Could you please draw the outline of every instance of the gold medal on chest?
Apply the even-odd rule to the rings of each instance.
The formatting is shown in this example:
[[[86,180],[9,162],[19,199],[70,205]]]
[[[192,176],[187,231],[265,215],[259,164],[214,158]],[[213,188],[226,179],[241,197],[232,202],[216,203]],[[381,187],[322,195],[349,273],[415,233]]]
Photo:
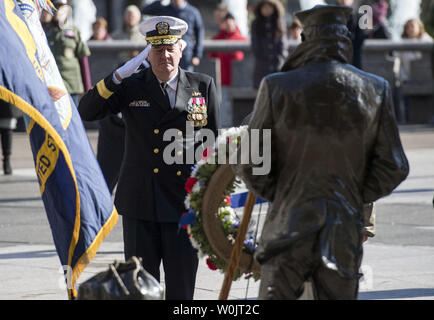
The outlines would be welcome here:
[[[203,97],[202,96],[200,92],[193,92],[192,97],[190,98],[186,107],[186,111],[188,112],[187,119],[189,121],[193,121],[194,123],[194,127],[205,126],[207,123],[207,108],[205,98]]]

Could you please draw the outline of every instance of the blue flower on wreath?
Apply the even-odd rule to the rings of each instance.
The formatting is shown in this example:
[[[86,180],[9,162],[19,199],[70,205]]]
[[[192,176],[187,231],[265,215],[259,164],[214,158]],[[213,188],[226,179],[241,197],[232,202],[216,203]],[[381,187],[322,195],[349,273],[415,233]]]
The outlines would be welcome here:
[[[256,250],[255,241],[253,238],[249,238],[244,241],[245,246],[253,252]]]
[[[185,230],[187,226],[187,225],[191,225],[195,224],[195,214],[194,210],[190,208],[188,212],[184,213],[181,217],[178,224],[178,229],[184,228]]]
[[[240,222],[236,222],[231,225],[233,227],[231,228],[238,229],[240,225]]]

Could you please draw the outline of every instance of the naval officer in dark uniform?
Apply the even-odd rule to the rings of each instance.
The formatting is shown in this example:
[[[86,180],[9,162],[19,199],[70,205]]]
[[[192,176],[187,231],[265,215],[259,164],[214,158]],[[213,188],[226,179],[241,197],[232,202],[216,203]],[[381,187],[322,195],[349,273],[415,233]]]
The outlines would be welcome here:
[[[136,256],[142,258],[144,268],[158,280],[160,279],[160,263],[163,262],[166,290],[166,299],[193,299],[196,274],[198,265],[197,251],[192,248],[185,230],[177,228],[179,219],[184,211],[185,183],[190,174],[192,165],[186,158],[192,148],[204,147],[203,141],[196,142],[187,132],[193,131],[195,136],[208,129],[217,136],[217,131],[220,126],[219,104],[213,79],[207,75],[186,71],[178,67],[182,54],[182,41],[179,41],[188,28],[187,24],[181,19],[165,16],[146,19],[139,28],[150,45],[139,55],[101,81],[81,99],[79,111],[83,119],[87,121],[101,119],[110,114],[121,113],[126,126],[125,151],[115,201],[118,212],[123,216],[123,225],[125,258]],[[169,153],[178,160],[171,164],[164,149],[175,142],[182,146]],[[164,133],[175,132],[175,138],[165,142]],[[141,59],[145,65],[149,62],[150,68],[140,69]]]

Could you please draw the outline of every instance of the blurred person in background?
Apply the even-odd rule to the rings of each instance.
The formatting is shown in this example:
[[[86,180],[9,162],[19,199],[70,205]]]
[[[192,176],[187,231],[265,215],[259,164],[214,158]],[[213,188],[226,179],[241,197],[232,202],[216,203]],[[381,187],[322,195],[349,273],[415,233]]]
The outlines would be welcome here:
[[[122,28],[115,31],[110,36],[115,40],[129,40],[134,42],[138,42],[145,43],[145,37],[140,33],[139,29],[139,25],[142,18],[141,13],[138,7],[134,5],[130,5],[125,8],[124,14],[124,22]],[[137,56],[139,52],[140,51],[136,50],[131,51],[123,51],[118,55],[122,63],[129,60],[133,57]]]
[[[50,29],[52,24],[52,20],[53,18],[52,14],[45,10],[42,10],[41,16],[40,17],[40,21],[43,28],[46,34]]]
[[[200,60],[203,54],[203,42],[205,34],[205,27],[203,23],[201,15],[198,9],[184,0],[172,0],[169,5],[164,5],[160,2],[157,1],[143,8],[141,13],[144,15],[161,16],[171,16],[179,18],[187,22],[188,29],[183,38],[186,42],[187,46],[183,53],[180,64],[180,67],[189,71],[193,71],[195,67],[200,65]]]
[[[94,40],[101,41],[111,40],[111,36],[108,32],[108,24],[106,19],[102,17],[98,17],[92,26],[93,33],[90,39],[90,40]]]
[[[122,28],[115,31],[111,34],[112,38],[116,40],[129,40],[137,42],[143,42],[144,44],[145,37],[140,33],[139,29],[139,25],[141,21],[141,13],[138,7],[134,5],[130,5],[125,8],[124,14],[124,22]]]
[[[263,0],[257,4],[254,11],[255,15],[251,28],[251,45],[255,60],[253,86],[257,89],[263,77],[267,75],[278,71],[287,57],[286,34],[286,27],[283,19],[285,14],[283,6],[279,1],[273,0]]]
[[[82,41],[80,31],[74,26],[67,23],[67,19],[72,8],[67,4],[67,0],[55,0],[53,3],[57,10],[53,16],[43,12],[42,18],[43,26],[46,33],[48,43],[55,59],[66,88],[77,107],[79,102],[80,96],[91,89],[91,79],[88,58],[91,54],[87,45]]]
[[[288,40],[291,40],[301,43],[302,39],[301,40],[302,26],[298,19],[294,19],[293,21],[288,28]]]
[[[359,24],[359,20],[360,16],[357,12],[357,8],[355,8],[355,0],[338,0],[338,4],[344,6],[353,7],[353,12],[348,21],[347,26],[350,32],[350,36],[353,46],[353,55],[352,64],[356,67],[360,69],[362,68],[362,48],[364,41],[368,35],[360,28]],[[386,11],[387,15],[387,9]]]
[[[287,29],[287,40],[289,41],[288,46],[288,56],[290,56],[295,49],[302,41],[302,34],[303,28],[299,20],[295,18],[294,19]],[[296,46],[289,46],[290,41],[291,42],[295,42]]]
[[[229,13],[227,5],[221,3],[217,5],[217,6],[213,13],[214,20],[216,23],[220,31],[224,24],[225,26],[224,22],[226,15]]]
[[[222,97],[221,114],[221,122],[223,127],[229,127],[233,125],[232,117],[233,113],[231,99],[229,95],[229,91],[232,84],[232,60],[241,61],[244,59],[244,53],[241,51],[236,51],[234,52],[223,52],[211,53],[209,57],[219,59],[220,61]],[[220,32],[211,39],[216,40],[235,40],[248,41],[241,33],[237,25],[234,17],[231,13],[227,13],[220,28]]]
[[[403,32],[401,36],[403,41],[426,42],[433,42],[433,38],[426,32],[423,22],[418,19],[414,18],[408,20],[405,24],[403,28]],[[405,82],[410,80],[411,76],[411,62],[422,58],[422,53],[418,51],[403,51],[398,53],[398,55],[401,61],[401,80]]]
[[[0,99],[0,127],[1,145],[3,160],[3,175],[12,175],[12,169],[10,159],[12,152],[12,141],[13,131],[16,127],[17,123],[17,118],[21,116],[22,112],[17,108],[13,105],[6,102]]]
[[[373,30],[368,30],[368,38],[373,39],[391,39],[391,34],[386,25],[385,22],[387,18],[389,6],[387,0],[379,0],[371,5],[373,12]]]
[[[411,103],[411,98],[408,96],[404,96],[401,90],[401,85],[411,82],[412,77],[411,66],[412,62],[418,60],[422,59],[422,52],[418,51],[400,51],[394,52],[395,60],[395,65],[394,70],[395,76],[398,80],[395,92],[395,110],[398,121],[403,124],[408,121],[408,109]],[[401,37],[403,41],[426,42],[434,42],[431,36],[425,32],[425,28],[423,22],[415,18],[414,19],[410,19],[405,23]]]
[[[414,18],[409,20],[405,23],[404,28],[402,35],[402,39],[411,39],[419,41],[425,41],[432,42],[433,38],[425,31],[425,28],[423,22],[419,19]]]

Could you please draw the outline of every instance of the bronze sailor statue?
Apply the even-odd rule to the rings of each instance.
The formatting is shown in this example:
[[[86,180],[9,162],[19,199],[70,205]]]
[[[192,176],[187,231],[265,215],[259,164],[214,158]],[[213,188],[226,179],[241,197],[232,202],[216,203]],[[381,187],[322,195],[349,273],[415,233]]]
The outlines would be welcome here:
[[[351,65],[352,46],[346,25],[352,8],[341,6],[323,5],[295,14],[303,25],[303,41],[289,58],[280,72],[265,77],[261,83],[248,130],[272,129],[271,145],[261,144],[264,152],[271,152],[271,172],[267,175],[253,175],[254,164],[234,165],[235,170],[246,184],[250,191],[270,202],[258,249],[255,256],[261,265],[261,281],[259,299],[296,299],[302,294],[304,281],[311,279],[316,299],[357,299],[363,248],[364,225],[363,207],[391,193],[408,176],[409,166],[401,142],[394,114],[390,88],[387,81],[379,77],[362,71]]]

